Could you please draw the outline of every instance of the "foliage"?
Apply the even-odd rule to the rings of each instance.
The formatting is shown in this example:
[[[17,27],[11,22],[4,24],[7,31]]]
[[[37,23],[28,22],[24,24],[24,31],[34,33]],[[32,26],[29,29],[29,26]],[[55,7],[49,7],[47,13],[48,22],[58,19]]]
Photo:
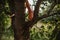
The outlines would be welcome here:
[[[57,15],[58,16],[52,17],[52,18],[49,17],[49,18],[45,18],[45,19],[41,20],[43,22],[43,24],[40,22],[40,24],[42,24],[42,25],[38,26],[34,25],[34,27],[31,29],[31,31],[30,31],[30,37],[31,37],[31,40],[56,40],[56,37],[57,37],[58,33],[59,32],[60,26],[59,24],[60,22],[59,22],[60,20],[59,20],[60,18],[59,17],[60,15]],[[55,30],[55,29],[57,29]],[[37,24],[38,25],[38,24]],[[57,27],[57,28],[56,28]],[[55,32],[54,32],[55,31]],[[54,32],[54,33],[53,32]]]
[[[0,10],[1,8],[0,13],[0,35],[1,39],[0,40],[9,40],[10,39],[11,40],[11,37],[13,37],[13,32],[11,26],[11,20],[8,14],[9,14],[9,8],[7,2],[7,1],[8,0],[4,1],[1,0],[0,5]],[[2,3],[2,4],[1,5],[1,3]]]
[[[60,24],[60,15],[59,14],[45,18],[37,22],[39,22],[39,25],[37,24],[34,25],[33,28],[30,30],[30,40],[55,40],[60,30],[60,25],[59,25]],[[12,27],[11,27],[11,18],[9,17],[10,16],[9,14],[10,14],[10,9],[7,1],[5,1],[5,4],[2,4],[2,5],[5,5],[3,8],[1,7],[2,8],[0,12],[0,35],[3,35],[1,36],[2,37],[2,40],[13,40],[14,38],[13,36],[14,36],[13,30],[12,30]],[[47,4],[46,2],[44,3],[44,1],[43,1],[42,5],[44,5],[43,7],[40,7],[43,10],[42,14],[41,13],[39,13],[39,16],[43,15],[44,13],[47,12],[47,9],[51,6],[49,6]],[[60,10],[60,4],[58,4],[58,7],[56,7],[53,9],[54,12],[53,13],[58,10]],[[51,4],[52,0],[49,0],[50,5]],[[45,6],[48,6],[47,8],[45,8]],[[26,14],[26,18],[28,14]],[[35,3],[33,5],[35,5]],[[56,29],[58,30],[56,31]],[[56,33],[54,31],[56,31]],[[35,2],[35,1],[33,0]],[[41,12],[41,10],[40,11]],[[46,11],[44,12],[44,11]],[[36,0],[37,1],[37,0]],[[56,5],[57,6],[57,5]],[[46,9],[46,10],[45,10]],[[58,13],[58,12],[57,12]],[[42,24],[42,25],[41,25]]]

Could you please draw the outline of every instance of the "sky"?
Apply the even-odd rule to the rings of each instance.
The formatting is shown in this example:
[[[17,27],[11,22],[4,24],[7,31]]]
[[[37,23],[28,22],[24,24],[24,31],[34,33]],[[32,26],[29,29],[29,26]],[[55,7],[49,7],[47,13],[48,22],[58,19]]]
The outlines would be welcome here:
[[[28,0],[31,6],[32,4],[33,6],[33,0]],[[40,7],[43,7],[44,6],[46,10],[47,8],[48,7],[41,4]],[[47,2],[47,5],[50,6],[50,3],[48,1],[44,1]],[[42,14],[43,10],[40,8],[41,9],[39,9]],[[34,6],[30,8],[32,9],[33,10],[34,10]],[[28,11],[26,8],[26,13]]]
[[[33,4],[33,1],[32,0],[28,0],[30,4]]]

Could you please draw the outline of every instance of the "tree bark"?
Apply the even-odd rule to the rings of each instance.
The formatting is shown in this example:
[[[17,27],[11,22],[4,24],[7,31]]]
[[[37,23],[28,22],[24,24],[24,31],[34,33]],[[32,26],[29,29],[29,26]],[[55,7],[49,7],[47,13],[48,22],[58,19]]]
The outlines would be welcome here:
[[[15,28],[14,33],[14,35],[15,39],[13,40],[29,40],[29,26],[28,28],[26,24],[25,26],[25,1],[23,0],[14,0],[15,2],[16,11],[15,12],[15,23],[14,30]]]
[[[13,22],[11,23],[13,28],[14,34],[14,40],[29,40],[29,28],[25,23],[25,1],[23,0],[9,0],[9,5],[11,12],[12,16],[14,13],[15,15],[11,17],[12,20],[11,21]]]

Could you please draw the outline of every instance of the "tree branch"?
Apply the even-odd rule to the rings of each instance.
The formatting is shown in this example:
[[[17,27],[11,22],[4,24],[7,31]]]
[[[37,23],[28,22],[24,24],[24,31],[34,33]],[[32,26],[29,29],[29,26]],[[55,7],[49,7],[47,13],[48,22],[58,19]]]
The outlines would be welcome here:
[[[38,0],[35,7],[34,14],[34,18],[37,18],[38,16],[40,5],[43,0]]]
[[[60,12],[58,11],[55,13],[49,14],[45,14],[40,17],[36,18],[36,19],[29,22],[28,23],[30,24],[26,25],[31,27],[35,24],[40,20],[44,18],[45,18],[56,15],[56,14],[59,14],[60,16]],[[57,12],[58,12],[59,13],[57,13]]]
[[[51,10],[52,11],[56,4],[54,1],[51,5],[51,6],[47,13],[50,14]]]
[[[54,13],[50,14],[53,8],[54,8],[56,4],[57,3],[53,2],[50,8],[47,13],[41,16],[42,17],[37,17],[37,15],[39,12],[38,13],[39,9],[36,8],[34,13],[35,15],[33,20],[29,22],[27,22],[27,26],[28,26],[32,27],[35,23],[38,23],[36,22],[44,18],[51,16],[58,14],[56,13],[52,14]],[[38,11],[37,12],[37,10],[38,10]],[[36,12],[36,13],[35,14],[35,12]]]

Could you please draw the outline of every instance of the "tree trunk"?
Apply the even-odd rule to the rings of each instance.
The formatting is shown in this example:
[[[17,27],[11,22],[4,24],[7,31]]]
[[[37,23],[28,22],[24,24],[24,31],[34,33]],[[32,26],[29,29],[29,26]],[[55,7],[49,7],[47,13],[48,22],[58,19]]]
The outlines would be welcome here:
[[[10,0],[8,1],[9,5],[12,15],[14,14],[16,15],[11,17],[12,20],[11,21],[13,22],[11,23],[13,28],[14,34],[14,40],[29,40],[29,28],[25,23],[25,1],[23,0]],[[16,7],[16,11],[15,9]]]
[[[15,0],[15,5],[16,9],[15,14],[15,26],[13,27],[14,29],[14,40],[29,40],[29,26],[28,28],[26,24],[25,26],[25,1],[23,0]]]

